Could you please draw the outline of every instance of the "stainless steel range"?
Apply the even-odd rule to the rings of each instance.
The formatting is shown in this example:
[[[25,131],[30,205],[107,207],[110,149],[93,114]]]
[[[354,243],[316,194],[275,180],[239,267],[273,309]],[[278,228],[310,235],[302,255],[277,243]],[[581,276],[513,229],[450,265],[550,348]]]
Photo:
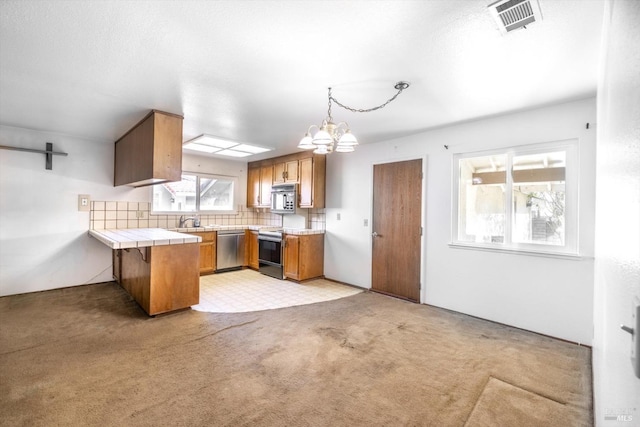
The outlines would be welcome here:
[[[259,272],[266,275],[280,279],[284,279],[283,261],[282,230],[260,230],[258,234],[259,262]]]

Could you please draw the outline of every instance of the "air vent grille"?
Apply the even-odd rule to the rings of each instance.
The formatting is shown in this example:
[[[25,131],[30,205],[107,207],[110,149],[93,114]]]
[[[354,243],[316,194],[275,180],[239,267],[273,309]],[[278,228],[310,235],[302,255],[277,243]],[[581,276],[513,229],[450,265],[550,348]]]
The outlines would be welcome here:
[[[495,19],[501,32],[505,34],[516,29],[520,28],[542,19],[539,5],[537,0],[501,0],[488,6],[490,12]]]

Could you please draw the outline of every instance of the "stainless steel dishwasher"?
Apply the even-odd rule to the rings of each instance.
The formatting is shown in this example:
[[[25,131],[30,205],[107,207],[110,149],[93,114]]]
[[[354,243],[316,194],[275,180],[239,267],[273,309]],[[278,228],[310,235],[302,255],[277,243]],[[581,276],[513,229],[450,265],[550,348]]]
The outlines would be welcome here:
[[[245,237],[244,230],[221,230],[217,232],[217,240],[216,271],[218,272],[242,268],[244,263],[245,251]]]

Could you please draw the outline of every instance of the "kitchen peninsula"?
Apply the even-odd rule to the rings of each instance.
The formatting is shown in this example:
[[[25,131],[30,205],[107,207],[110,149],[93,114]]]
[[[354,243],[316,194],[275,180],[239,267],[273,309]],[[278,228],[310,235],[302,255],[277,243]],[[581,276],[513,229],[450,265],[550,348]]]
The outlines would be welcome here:
[[[200,237],[157,228],[144,228],[142,229],[90,230],[90,235],[113,249],[113,270],[115,279],[137,302],[150,316],[190,307],[199,303],[199,249]]]

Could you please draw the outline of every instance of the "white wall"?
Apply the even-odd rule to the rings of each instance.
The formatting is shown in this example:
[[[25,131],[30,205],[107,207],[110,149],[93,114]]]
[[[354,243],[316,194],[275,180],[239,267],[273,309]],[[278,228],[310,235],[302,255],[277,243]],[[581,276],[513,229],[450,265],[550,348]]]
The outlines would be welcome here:
[[[53,170],[45,170],[45,155],[14,151],[0,150],[0,272],[0,295],[15,294],[111,280],[111,261],[110,250],[104,245],[88,236],[89,222],[89,212],[79,212],[77,208],[78,194],[89,194],[93,200],[115,200],[148,201],[148,191],[126,187],[113,188],[113,143],[90,141],[59,134],[46,133],[4,126],[0,126],[0,137],[3,145],[40,149],[45,149],[45,142],[52,142],[54,150],[68,153],[67,157],[53,156]]]
[[[595,335],[593,349],[595,412],[596,425],[640,425],[640,378],[635,378],[630,361],[630,335],[619,329],[620,323],[631,326],[631,302],[634,297],[640,298],[640,51],[640,2],[611,0],[606,3],[600,77],[598,92],[597,199],[595,284],[594,311]],[[631,417],[630,422],[604,421],[605,415],[619,415]]]
[[[386,162],[395,159],[426,158],[426,221],[423,292],[423,302],[549,335],[591,345],[593,334],[593,264],[595,189],[595,130],[586,130],[586,123],[594,124],[596,116],[595,97],[569,103],[451,126],[392,141],[360,145],[354,154],[330,154],[327,164],[327,188],[325,274],[329,278],[367,288],[371,286],[371,228],[363,225],[363,219],[371,220],[373,164]],[[573,260],[450,248],[452,159],[453,153],[464,152],[568,139],[579,139],[580,163],[580,260]]]
[[[94,141],[69,136],[10,127],[0,125],[0,140],[2,145],[39,149],[45,149],[45,142],[53,142],[55,151],[68,152],[68,157],[54,156],[52,171],[45,170],[45,155],[14,151],[0,150],[0,296],[95,283],[111,280],[111,250],[88,235],[90,212],[79,212],[77,208],[77,194],[89,194],[92,200],[127,201],[150,201],[150,188],[113,187],[114,142]],[[244,204],[246,197],[246,163],[184,155],[183,168],[194,171],[231,175],[240,173],[239,203]]]

